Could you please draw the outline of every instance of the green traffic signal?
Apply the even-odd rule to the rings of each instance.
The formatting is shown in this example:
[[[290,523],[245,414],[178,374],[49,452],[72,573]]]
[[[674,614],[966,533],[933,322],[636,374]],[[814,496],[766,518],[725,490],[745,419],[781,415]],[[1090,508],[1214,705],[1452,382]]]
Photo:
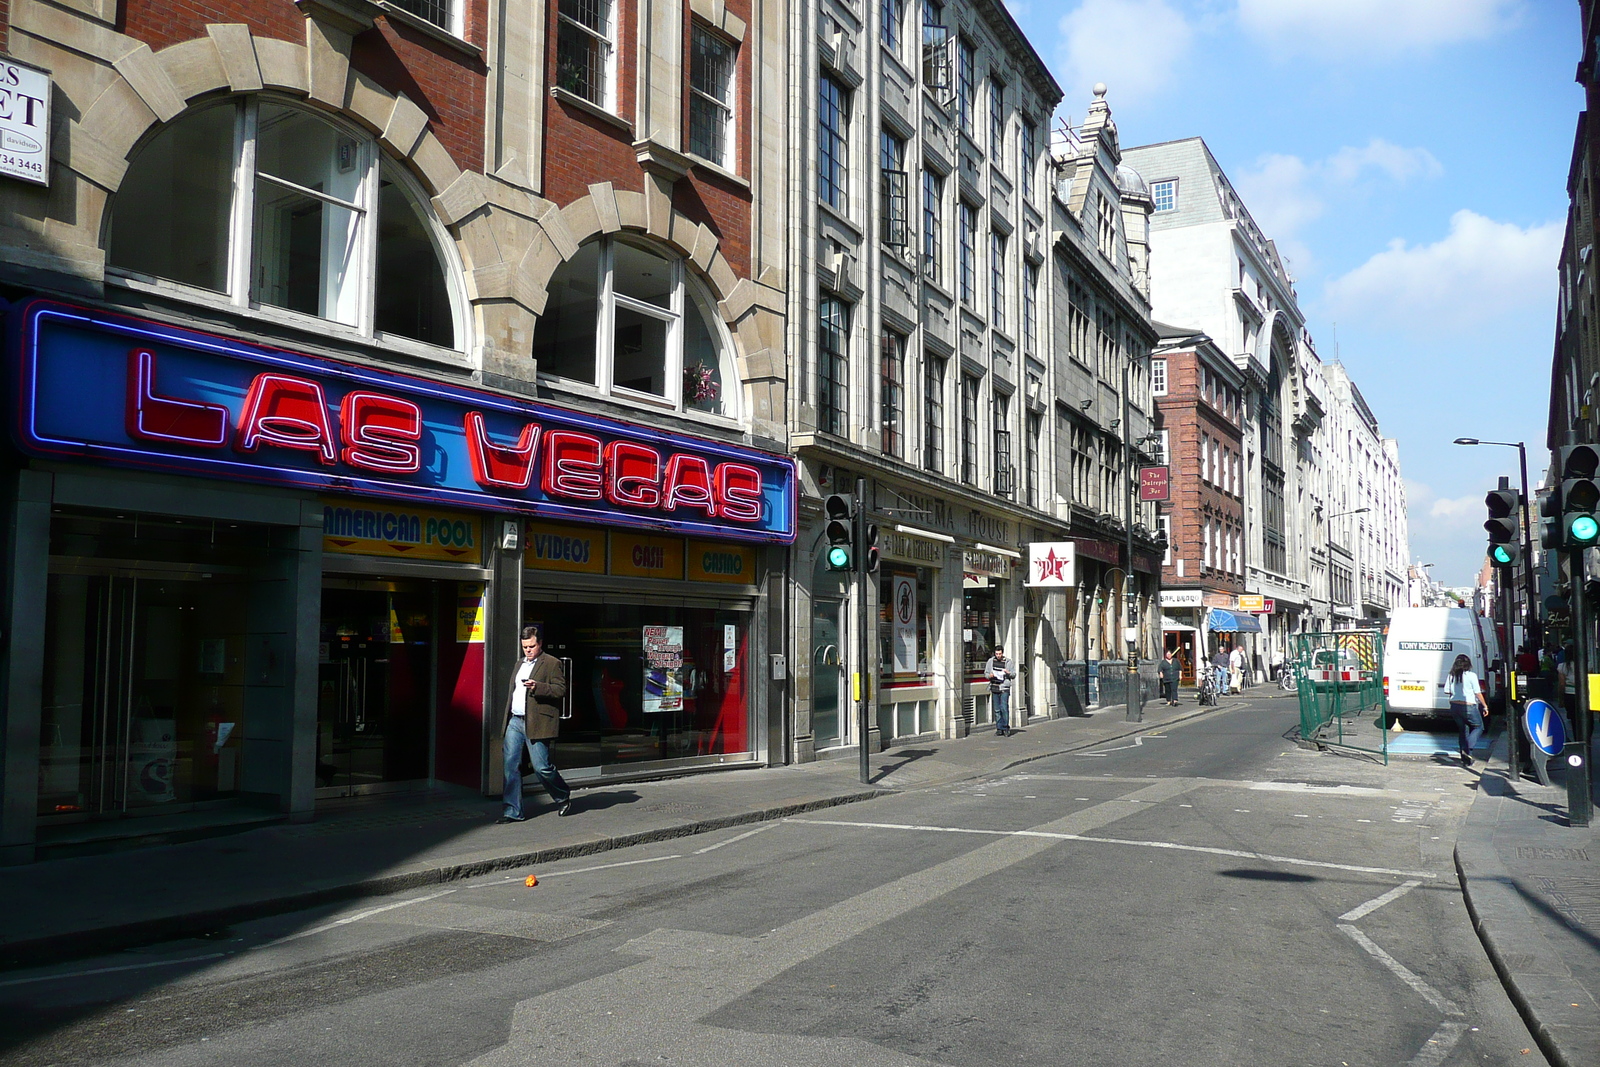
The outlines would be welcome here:
[[[1600,522],[1593,514],[1578,514],[1569,517],[1566,524],[1567,543],[1572,547],[1580,548],[1592,545],[1600,538]]]
[[[1505,545],[1495,545],[1490,554],[1492,559],[1496,564],[1503,565],[1508,565],[1512,563],[1512,554]]]
[[[834,545],[829,548],[827,554],[827,563],[829,568],[835,570],[849,570],[851,565],[851,560],[849,548],[841,545]]]
[[[835,571],[847,571],[853,568],[853,556],[852,547],[855,541],[855,501],[849,495],[833,494],[826,498],[824,508],[828,520],[825,529],[825,535],[829,543],[825,556],[828,569]]]

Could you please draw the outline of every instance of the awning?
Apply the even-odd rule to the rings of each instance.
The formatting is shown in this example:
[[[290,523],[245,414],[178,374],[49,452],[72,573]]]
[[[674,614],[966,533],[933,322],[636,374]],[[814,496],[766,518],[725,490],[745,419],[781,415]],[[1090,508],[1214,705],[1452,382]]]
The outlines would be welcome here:
[[[1213,632],[1224,632],[1261,633],[1260,623],[1253,615],[1234,612],[1218,608],[1210,608],[1207,614],[1207,627]]]
[[[1178,621],[1166,616],[1162,616],[1161,621],[1163,632],[1198,632],[1196,627],[1192,625]]]

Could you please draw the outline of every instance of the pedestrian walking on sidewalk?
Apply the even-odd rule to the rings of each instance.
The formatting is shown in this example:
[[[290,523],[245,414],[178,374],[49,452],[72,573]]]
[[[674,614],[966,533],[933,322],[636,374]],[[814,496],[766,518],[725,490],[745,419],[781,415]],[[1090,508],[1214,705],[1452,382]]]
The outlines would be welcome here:
[[[985,666],[984,673],[988,680],[997,736],[1009,736],[1012,732],[1009,721],[1009,702],[1014,676],[1013,664],[1005,656],[1002,646],[997,644]]]
[[[1180,703],[1177,698],[1177,694],[1181,673],[1181,665],[1177,659],[1175,649],[1168,649],[1159,667],[1163,698],[1168,706],[1176,706]]]
[[[550,744],[559,734],[560,709],[557,703],[567,694],[567,684],[560,660],[544,652],[540,625],[527,625],[521,631],[522,659],[510,688],[505,713],[504,736],[504,812],[499,822],[523,822],[521,763],[523,749],[527,750],[534,772],[557,807],[557,814],[562,817],[571,814],[570,788],[553,765],[550,755]]]
[[[1448,677],[1451,714],[1457,725],[1459,735],[1461,760],[1464,767],[1471,767],[1474,761],[1471,754],[1484,732],[1484,717],[1489,710],[1478,678],[1472,669],[1470,658],[1464,654],[1456,656]]]
[[[1228,649],[1220,644],[1210,661],[1214,676],[1218,695],[1229,695],[1229,673],[1230,659]]]
[[[1229,655],[1230,687],[1235,691],[1242,692],[1244,687],[1245,665],[1245,655],[1241,646],[1235,645]]]

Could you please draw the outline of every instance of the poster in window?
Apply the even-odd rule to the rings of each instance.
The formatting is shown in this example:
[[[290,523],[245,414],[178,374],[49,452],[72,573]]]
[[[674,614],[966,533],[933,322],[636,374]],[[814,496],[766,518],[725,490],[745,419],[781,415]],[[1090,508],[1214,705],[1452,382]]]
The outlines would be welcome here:
[[[895,574],[892,587],[893,635],[893,670],[895,674],[906,674],[915,673],[917,669],[917,628],[916,621],[917,591],[915,577]]]
[[[646,714],[682,711],[684,700],[682,680],[683,656],[683,628],[679,626],[644,626],[643,631],[644,679],[642,710]]]

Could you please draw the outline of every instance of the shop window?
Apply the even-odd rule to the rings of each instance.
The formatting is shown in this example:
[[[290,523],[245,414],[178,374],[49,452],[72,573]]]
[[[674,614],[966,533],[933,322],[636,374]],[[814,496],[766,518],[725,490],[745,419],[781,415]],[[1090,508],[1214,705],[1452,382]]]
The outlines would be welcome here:
[[[612,39],[614,18],[612,0],[559,0],[556,86],[602,108],[614,110],[614,67],[615,47]]]
[[[734,74],[738,46],[695,23],[691,28],[689,152],[720,166],[732,168]]]
[[[998,590],[987,577],[969,575],[964,578],[963,619],[963,676],[967,682],[982,681],[985,664],[991,655],[998,636]]]
[[[930,652],[935,629],[933,622],[932,572],[928,569],[886,564],[880,577],[879,614],[880,674],[882,687],[886,689],[930,684],[933,675]]]
[[[254,97],[192,113],[164,127],[135,157],[111,206],[106,258],[112,276],[133,283],[171,284],[222,295],[240,308],[280,310],[342,324],[365,336],[457,348],[462,346],[452,282],[438,230],[397,164],[382,156],[373,140],[304,109]]]
[[[585,244],[555,272],[547,286],[548,302],[535,327],[532,350],[540,374],[594,386],[604,392],[706,413],[732,416],[736,408],[726,386],[737,380],[730,362],[731,349],[709,301],[688,276],[682,261],[610,238]]]

